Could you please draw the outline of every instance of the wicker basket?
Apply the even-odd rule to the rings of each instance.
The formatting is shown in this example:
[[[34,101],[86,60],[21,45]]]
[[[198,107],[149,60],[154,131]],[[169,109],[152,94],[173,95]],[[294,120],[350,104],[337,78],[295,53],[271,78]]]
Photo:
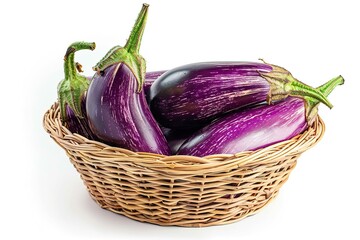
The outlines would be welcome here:
[[[292,139],[255,151],[244,152],[234,155],[214,155],[202,158],[190,156],[164,156],[150,153],[134,152],[125,149],[114,147],[95,141],[89,140],[77,134],[73,134],[65,127],[61,125],[59,108],[57,102],[45,113],[43,123],[46,130],[55,141],[64,149],[83,180],[91,196],[101,207],[139,221],[162,225],[171,225],[191,227],[199,227],[225,224],[237,221],[255,213],[267,204],[277,195],[280,188],[286,181],[296,164],[296,160],[301,154],[319,141],[323,135],[325,127],[319,115],[311,128]]]

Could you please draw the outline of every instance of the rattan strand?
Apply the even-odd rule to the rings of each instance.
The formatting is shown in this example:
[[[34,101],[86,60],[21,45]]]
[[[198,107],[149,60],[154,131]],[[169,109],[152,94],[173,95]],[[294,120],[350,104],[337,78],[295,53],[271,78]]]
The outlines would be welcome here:
[[[202,158],[190,156],[165,156],[156,154],[135,152],[120,148],[114,147],[95,141],[89,140],[77,134],[73,134],[61,124],[58,105],[56,102],[44,115],[43,123],[46,130],[50,135],[65,151],[84,182],[92,198],[103,208],[139,221],[162,225],[172,225],[190,227],[199,227],[226,224],[239,220],[255,213],[267,204],[277,195],[280,188],[286,181],[294,168],[298,157],[305,151],[317,143],[323,135],[325,126],[319,115],[311,128],[290,140],[278,143],[256,151],[243,152],[233,155],[222,154],[209,156]]]

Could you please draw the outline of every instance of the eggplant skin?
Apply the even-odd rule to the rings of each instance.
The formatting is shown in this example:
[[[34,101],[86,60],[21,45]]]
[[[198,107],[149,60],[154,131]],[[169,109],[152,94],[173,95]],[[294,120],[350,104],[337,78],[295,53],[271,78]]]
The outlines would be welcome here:
[[[146,97],[147,98],[149,97],[150,89],[150,88],[155,81],[157,79],[163,74],[167,71],[164,70],[159,70],[161,71],[156,71],[146,72],[145,79],[143,87],[143,90]],[[88,76],[87,78],[91,83],[92,77]]]
[[[96,140],[96,138],[92,132],[89,126],[86,111],[86,92],[82,99],[81,107],[84,118],[77,118],[73,110],[67,105],[66,108],[66,117],[67,115],[66,123],[67,127],[72,133],[76,133],[85,137],[90,140]],[[144,84],[143,89],[145,96],[150,93],[149,92],[150,88],[154,81],[166,71],[155,71],[151,72],[147,72],[146,74],[146,78]],[[87,76],[87,81],[91,82],[93,77]]]
[[[149,100],[150,89],[152,85],[155,81],[157,79],[163,74],[167,71],[153,71],[151,72],[146,72],[145,79],[143,87],[143,90],[147,100],[148,102]]]
[[[266,79],[260,76],[260,72],[270,72],[273,68],[268,64],[249,62],[205,62],[185,65],[166,72],[154,82],[150,89],[150,95],[149,102],[151,110],[155,118],[162,126],[175,129],[195,129],[207,123],[226,112],[250,105],[259,103],[265,101],[270,90],[270,86]]]
[[[65,123],[67,128],[73,133],[76,133],[85,137],[90,140],[96,140],[96,138],[92,132],[89,126],[86,111],[86,91],[85,93],[81,98],[81,111],[83,114],[83,118],[77,117],[75,113],[68,104],[65,108],[66,114],[66,119]],[[91,83],[92,77],[87,76],[86,78],[89,83]]]
[[[172,154],[175,155],[176,153],[179,149],[182,144],[190,137],[194,134],[194,131],[178,131],[176,130],[163,127],[160,127],[168,143]]]
[[[305,104],[303,99],[293,97],[289,97],[273,105],[260,105],[256,107],[237,111],[220,118],[200,130],[189,138],[180,148],[177,153],[179,155],[189,155],[201,157],[214,154],[233,154],[245,151],[256,150],[276,143],[282,141],[290,139],[304,131],[308,126],[305,114]]]
[[[138,86],[137,79],[127,65],[122,63],[112,65],[105,69],[102,75],[95,74],[87,93],[86,104],[86,108],[89,125],[93,133],[102,141],[111,145],[128,149],[137,152],[151,152],[166,155],[171,153],[165,138],[151,113],[146,101],[145,96],[143,91],[137,92]]]
[[[86,114],[86,106],[85,108],[86,100],[86,95],[82,97],[81,105],[81,109],[84,116],[83,118],[77,117],[71,107],[67,105],[65,109],[66,111],[66,123],[67,127],[72,133],[76,133],[85,137],[90,140],[96,140],[96,138],[92,132],[89,126],[88,121]]]

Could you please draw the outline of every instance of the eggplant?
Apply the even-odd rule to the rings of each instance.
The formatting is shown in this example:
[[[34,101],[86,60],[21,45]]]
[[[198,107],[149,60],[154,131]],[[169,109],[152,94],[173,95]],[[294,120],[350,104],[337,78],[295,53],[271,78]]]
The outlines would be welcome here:
[[[159,78],[160,76],[166,72],[167,71],[154,71],[150,72],[146,72],[144,86],[143,84],[143,89],[145,96],[148,101],[149,98],[149,94],[151,85],[153,84],[155,80]]]
[[[166,72],[154,82],[150,89],[150,95],[149,102],[152,113],[158,122],[165,127],[175,129],[192,129],[197,128],[225,113],[243,107],[260,103],[265,101],[270,102],[283,99],[289,96],[310,96],[322,102],[331,108],[331,103],[317,90],[299,81],[292,76],[290,72],[285,69],[275,65],[265,63],[245,62],[205,62],[190,64],[175,68]]]
[[[301,133],[310,126],[311,126],[317,114],[320,101],[316,99],[309,97],[300,98],[296,97],[290,97],[279,101],[273,105],[260,105],[256,107],[237,111],[229,114],[216,120],[193,135],[181,146],[177,153],[179,155],[189,155],[201,157],[214,154],[233,154],[245,151],[256,150],[278,142],[290,139]],[[317,89],[327,97],[335,87],[344,83],[344,79],[340,76],[331,80]]]
[[[170,148],[172,154],[176,154],[182,144],[190,137],[194,134],[194,131],[178,131],[176,130],[163,127],[160,126],[161,129],[167,141]]]
[[[79,74],[78,72],[82,72],[82,66],[78,63],[74,63],[74,55],[76,51],[85,49],[94,50],[95,48],[95,43],[83,42],[75,42],[68,47],[64,59],[64,67],[65,77],[58,85],[57,91],[62,123],[73,133],[79,134],[89,139],[95,139],[90,128],[89,129],[86,113],[85,102],[86,96],[86,92],[89,86],[90,80],[86,77]]]
[[[143,89],[146,99],[148,99],[149,94],[151,85],[153,84],[155,80],[161,76],[162,74],[166,72],[166,71],[162,70],[164,71],[156,71],[146,72],[145,77],[144,86],[143,84]],[[93,77],[94,76],[87,76],[87,78],[90,83]]]
[[[143,89],[142,89],[145,77],[145,60],[139,53],[140,45],[146,22],[148,9],[148,5],[144,4],[132,30],[127,42],[124,47],[117,46],[111,49],[99,63],[93,68],[96,72],[87,92],[86,107],[89,125],[93,133],[102,141],[111,145],[128,149],[137,152],[149,152],[166,155],[170,155],[170,150],[165,138],[158,125],[151,113],[146,101]]]

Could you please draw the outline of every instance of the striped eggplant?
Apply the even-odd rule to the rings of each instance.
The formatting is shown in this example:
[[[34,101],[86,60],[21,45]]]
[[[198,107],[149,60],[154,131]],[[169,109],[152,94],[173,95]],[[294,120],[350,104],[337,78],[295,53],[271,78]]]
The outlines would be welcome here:
[[[62,122],[66,125],[71,132],[79,134],[89,139],[95,139],[88,125],[85,106],[86,92],[89,86],[90,80],[84,76],[80,75],[77,71],[82,72],[80,64],[74,62],[74,55],[76,51],[85,49],[94,50],[95,48],[95,43],[83,42],[75,42],[69,46],[64,57],[64,67],[65,77],[58,85],[58,98]]]
[[[296,97],[290,97],[271,105],[260,105],[256,107],[242,110],[238,110],[216,120],[193,135],[181,146],[177,154],[182,155],[191,155],[201,157],[214,154],[233,154],[244,151],[253,150],[265,147],[278,142],[290,139],[304,131],[313,123],[318,111],[319,100],[309,97],[300,98]],[[327,97],[335,87],[344,83],[344,79],[340,76],[331,80],[317,89]]]
[[[149,102],[152,113],[158,122],[165,127],[176,129],[197,128],[226,112],[250,105],[260,103],[267,100],[269,102],[286,98],[288,96],[310,96],[322,102],[331,108],[331,105],[325,97],[317,90],[297,80],[285,69],[271,64],[250,62],[205,62],[186,65],[168,71],[155,81],[150,89],[150,97]]]
[[[99,63],[93,68],[97,72],[93,78],[88,90],[86,102],[86,107],[89,124],[91,129],[96,136],[102,141],[112,145],[121,147],[138,152],[149,152],[167,155],[171,153],[165,138],[151,113],[146,101],[144,93],[142,89],[145,77],[145,61],[139,53],[140,44],[146,22],[148,5],[144,4],[135,24],[128,40],[124,47],[117,46],[111,49]]]
[[[148,99],[149,94],[151,85],[153,84],[155,80],[161,76],[166,71],[153,71],[149,72],[146,72],[145,77],[144,85],[143,86],[143,90],[146,98]],[[87,78],[90,83],[93,77],[93,76],[88,76]]]
[[[144,85],[143,86],[143,90],[146,97],[147,98],[149,94],[151,85],[153,84],[155,80],[161,76],[166,71],[153,71],[149,72],[146,72],[145,77]],[[87,78],[90,83],[93,77],[94,76],[87,76]]]
[[[144,93],[147,100],[149,99],[149,94],[151,85],[153,84],[155,80],[161,76],[161,75],[165,73],[165,71],[154,71],[150,72],[146,72],[145,79],[144,83],[143,88]]]

